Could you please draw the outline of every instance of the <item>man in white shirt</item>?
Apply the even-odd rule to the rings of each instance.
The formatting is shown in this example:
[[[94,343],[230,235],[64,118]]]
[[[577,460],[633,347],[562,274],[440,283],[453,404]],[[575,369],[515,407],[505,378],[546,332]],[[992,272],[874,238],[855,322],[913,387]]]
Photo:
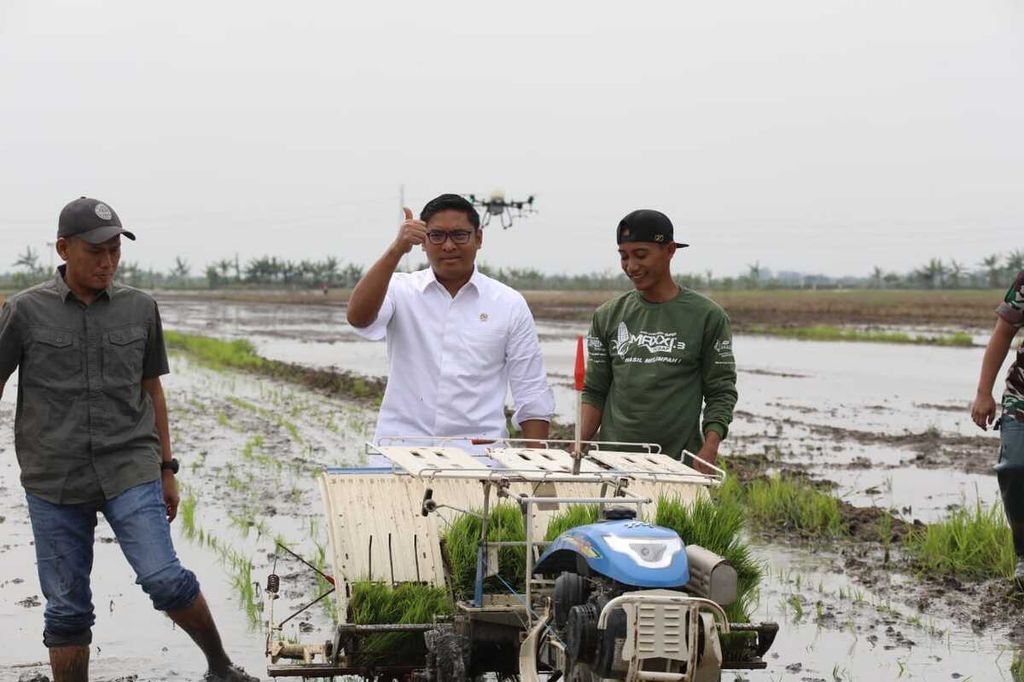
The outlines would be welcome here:
[[[460,436],[491,438],[507,436],[504,406],[506,394],[510,388],[515,408],[513,420],[524,439],[546,440],[555,402],[547,380],[533,319],[524,298],[517,291],[480,273],[475,267],[475,257],[482,244],[482,232],[476,208],[460,195],[444,194],[427,203],[417,221],[408,207],[397,238],[355,286],[348,304],[347,319],[359,335],[371,340],[386,339],[390,373],[374,438],[405,436],[427,437]],[[402,257],[420,244],[431,267],[414,273],[394,273]]]

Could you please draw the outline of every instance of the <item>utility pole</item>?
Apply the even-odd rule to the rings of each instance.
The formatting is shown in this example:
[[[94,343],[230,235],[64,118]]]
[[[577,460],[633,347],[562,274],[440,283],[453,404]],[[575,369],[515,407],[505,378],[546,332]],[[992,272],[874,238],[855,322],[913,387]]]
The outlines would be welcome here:
[[[55,249],[55,241],[47,241],[46,244],[49,255],[49,273],[52,275],[54,269],[53,262],[53,256]]]

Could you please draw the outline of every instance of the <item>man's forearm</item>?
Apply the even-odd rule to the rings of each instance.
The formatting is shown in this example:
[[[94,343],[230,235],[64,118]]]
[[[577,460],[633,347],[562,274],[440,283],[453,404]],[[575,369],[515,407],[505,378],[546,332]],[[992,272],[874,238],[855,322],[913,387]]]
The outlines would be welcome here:
[[[373,323],[377,316],[384,301],[390,280],[402,258],[404,254],[393,244],[374,264],[358,282],[352,292],[347,305],[347,321],[354,327],[366,327]]]
[[[549,439],[550,429],[550,424],[546,421],[538,419],[524,420],[520,425],[521,431],[521,437],[528,440],[537,441],[543,441]]]
[[[159,378],[151,380],[143,380],[143,386],[149,395],[153,404],[156,430],[161,444],[162,461],[167,462],[172,458],[172,451],[169,430],[169,423],[165,396]]]
[[[586,402],[582,403],[581,426],[581,439],[584,441],[592,440],[600,427],[604,411]]]
[[[987,345],[982,364],[977,389],[978,393],[985,395],[991,395],[997,375],[1005,359],[1014,335],[1017,329],[1003,320],[999,319]]]

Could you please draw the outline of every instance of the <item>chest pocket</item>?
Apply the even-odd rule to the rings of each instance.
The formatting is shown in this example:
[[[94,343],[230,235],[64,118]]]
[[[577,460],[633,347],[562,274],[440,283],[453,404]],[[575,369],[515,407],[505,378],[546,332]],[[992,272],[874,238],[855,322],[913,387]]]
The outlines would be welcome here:
[[[140,326],[128,326],[111,330],[103,335],[103,377],[105,385],[113,387],[135,385],[141,383],[147,334],[145,328]]]
[[[36,327],[30,331],[30,343],[25,353],[23,370],[20,375],[20,382],[29,386],[43,386],[59,390],[80,387],[83,383],[81,348],[77,337],[71,330],[46,327]]]
[[[462,331],[461,338],[467,358],[471,360],[474,371],[479,372],[481,367],[491,370],[496,370],[504,364],[507,341],[507,334],[502,330],[484,330],[475,329]]]

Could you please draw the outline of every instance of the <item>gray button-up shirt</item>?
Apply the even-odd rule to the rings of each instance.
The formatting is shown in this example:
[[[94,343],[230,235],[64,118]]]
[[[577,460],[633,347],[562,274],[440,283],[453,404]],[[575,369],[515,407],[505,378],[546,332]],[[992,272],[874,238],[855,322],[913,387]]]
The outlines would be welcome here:
[[[160,445],[152,402],[141,381],[169,373],[158,308],[151,296],[129,287],[113,284],[87,306],[70,291],[63,278],[63,267],[54,279],[9,297],[0,311],[0,381],[6,381],[16,368],[20,368],[15,425],[15,446],[25,490],[55,504],[73,504],[111,499],[130,487],[159,479]]]

